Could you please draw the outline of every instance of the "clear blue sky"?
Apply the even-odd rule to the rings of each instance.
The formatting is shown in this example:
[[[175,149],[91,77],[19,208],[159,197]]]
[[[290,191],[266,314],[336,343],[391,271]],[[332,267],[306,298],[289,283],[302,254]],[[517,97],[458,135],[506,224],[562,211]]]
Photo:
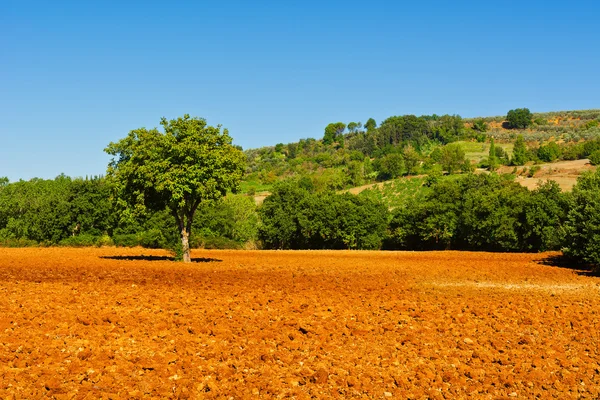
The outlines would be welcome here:
[[[286,143],[309,137],[320,138],[328,122],[366,121],[371,116],[378,122],[394,114],[458,114],[464,117],[503,115],[511,108],[529,107],[533,112],[600,108],[600,2],[516,1],[252,1],[54,1],[0,0],[0,174],[11,179],[52,178],[61,173],[77,176],[104,174],[109,158],[102,149],[137,127],[157,127],[161,117],[173,118],[188,113],[228,128],[236,144],[249,148]]]

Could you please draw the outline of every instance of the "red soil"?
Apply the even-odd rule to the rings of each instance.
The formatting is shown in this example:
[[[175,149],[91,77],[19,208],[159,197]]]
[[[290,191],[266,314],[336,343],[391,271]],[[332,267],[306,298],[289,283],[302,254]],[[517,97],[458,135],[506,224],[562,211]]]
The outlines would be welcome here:
[[[401,399],[482,398],[598,398],[600,394],[600,279],[579,275],[577,271],[541,264],[550,254],[501,254],[454,252],[339,252],[195,251],[192,256],[202,261],[186,265],[158,259],[167,253],[138,249],[0,249],[0,398],[114,399],[139,398],[397,398]],[[144,255],[144,259],[119,259],[103,257]]]

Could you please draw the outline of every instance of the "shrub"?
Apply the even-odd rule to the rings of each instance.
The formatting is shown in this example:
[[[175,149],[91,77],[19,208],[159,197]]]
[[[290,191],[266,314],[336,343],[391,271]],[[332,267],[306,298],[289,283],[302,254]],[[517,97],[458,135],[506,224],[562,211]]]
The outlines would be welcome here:
[[[22,238],[2,238],[4,239],[0,239],[0,247],[14,248],[27,247],[35,247],[39,246],[39,243],[33,240],[26,239]]]
[[[114,244],[117,246],[122,247],[133,247],[138,246],[140,245],[140,241],[137,234],[115,234],[113,237]]]
[[[199,248],[212,249],[240,249],[243,247],[240,243],[225,237],[201,237],[194,240],[195,247]]]
[[[114,242],[112,238],[109,236],[105,234],[97,239],[96,245],[99,247],[106,246],[114,246]]]
[[[86,234],[82,234],[80,235],[72,236],[61,240],[59,243],[60,246],[73,247],[88,247],[95,246],[98,240],[98,237],[92,235]]]
[[[527,175],[529,178],[534,177],[534,176],[541,168],[541,167],[537,165],[534,165],[530,167],[528,172]]]
[[[592,153],[589,156],[590,163],[593,165],[599,165],[600,163],[600,150],[597,150]]]
[[[165,237],[159,229],[150,229],[150,230],[140,233],[139,238],[139,243],[142,247],[149,248],[163,248],[167,247],[167,243]]]
[[[558,144],[554,142],[549,143],[540,147],[537,153],[538,157],[541,161],[550,162],[557,160],[561,154],[561,150]]]

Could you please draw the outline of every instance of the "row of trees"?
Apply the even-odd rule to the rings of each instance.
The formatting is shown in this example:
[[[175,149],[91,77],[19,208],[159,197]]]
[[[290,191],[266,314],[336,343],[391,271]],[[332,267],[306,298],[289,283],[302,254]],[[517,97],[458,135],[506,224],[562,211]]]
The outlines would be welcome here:
[[[289,181],[278,184],[259,210],[262,223],[258,234],[266,248],[283,249],[372,249],[437,250],[441,249],[532,252],[563,249],[567,255],[584,262],[600,266],[600,171],[582,176],[572,193],[563,193],[555,182],[549,181],[531,191],[512,181],[512,177],[493,174],[467,174],[452,178],[427,180],[430,187],[403,207],[390,212],[367,191],[358,195],[327,193],[315,193],[306,181]]]
[[[62,175],[52,180],[35,179],[10,183],[4,179],[0,182],[0,245],[107,245],[134,246],[139,245],[144,247],[178,249],[180,242],[180,233],[171,210],[166,206],[141,211],[114,199],[114,189],[105,177],[75,179]],[[237,247],[256,240],[259,223],[254,200],[247,196],[231,194],[222,199],[201,202],[194,217],[191,231],[196,233],[191,240],[191,246],[218,246]]]
[[[310,179],[288,180],[276,185],[271,196],[258,209],[250,196],[230,195],[221,200],[201,202],[193,222],[191,246],[241,247],[246,244],[274,249],[396,249],[418,250],[451,249],[499,251],[539,251],[563,249],[566,254],[584,262],[600,265],[600,172],[584,174],[571,193],[562,193],[556,183],[550,181],[530,192],[507,177],[494,174],[468,174],[426,180],[427,187],[403,207],[390,211],[369,190],[357,195],[343,194],[317,189]],[[176,248],[180,242],[180,233],[169,208],[148,210],[142,215],[111,200],[112,189],[105,178],[73,179],[62,175],[53,180],[37,179],[12,183],[2,180],[0,187],[0,243],[21,245],[28,244],[92,245],[97,244]]]

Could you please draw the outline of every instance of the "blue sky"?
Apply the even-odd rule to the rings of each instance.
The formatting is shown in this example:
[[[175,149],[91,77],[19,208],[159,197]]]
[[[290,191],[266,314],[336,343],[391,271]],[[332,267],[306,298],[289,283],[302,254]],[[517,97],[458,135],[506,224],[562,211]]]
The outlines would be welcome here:
[[[528,107],[532,112],[600,108],[600,51],[600,2],[514,1],[261,1],[56,1],[0,0],[0,175],[10,179],[53,178],[62,172],[73,177],[104,174],[110,157],[102,151],[109,142],[119,140],[134,128],[159,126],[160,117],[174,118],[187,113],[228,128],[236,144],[249,148],[292,142],[307,137],[321,138],[328,122],[366,121],[371,116],[378,122],[394,114],[458,114],[464,117],[503,115],[511,108]]]

